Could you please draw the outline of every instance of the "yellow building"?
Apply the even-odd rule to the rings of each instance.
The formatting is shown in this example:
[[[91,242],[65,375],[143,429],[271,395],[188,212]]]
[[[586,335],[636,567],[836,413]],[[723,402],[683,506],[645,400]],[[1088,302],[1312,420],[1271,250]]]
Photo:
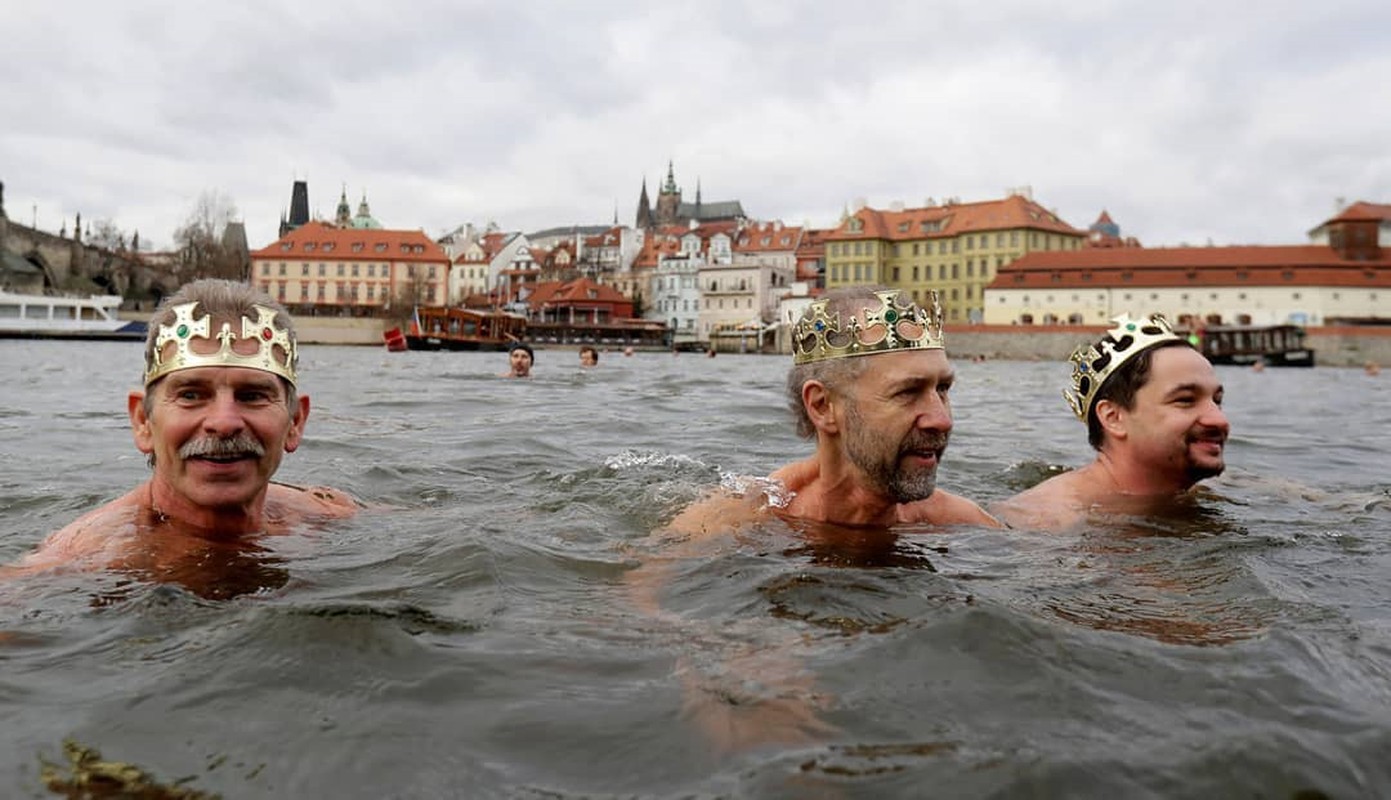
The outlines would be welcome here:
[[[333,314],[347,316],[374,316],[390,310],[393,303],[443,305],[451,261],[443,248],[420,231],[341,227],[315,221],[291,230],[274,243],[251,253],[252,283],[296,313]]]
[[[1003,199],[970,203],[951,202],[919,208],[882,210],[865,207],[846,217],[826,239],[825,288],[861,284],[880,284],[906,291],[919,301],[927,289],[939,290],[948,322],[981,322],[984,312],[984,291],[1002,267],[1028,252],[1076,250],[1084,246],[1086,233],[1069,225],[1024,194],[1012,194]]]

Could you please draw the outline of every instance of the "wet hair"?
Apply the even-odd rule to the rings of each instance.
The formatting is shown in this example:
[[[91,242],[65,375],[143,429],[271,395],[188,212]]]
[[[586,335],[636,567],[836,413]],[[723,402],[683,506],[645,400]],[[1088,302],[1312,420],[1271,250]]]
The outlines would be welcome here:
[[[535,359],[534,352],[531,346],[523,342],[515,342],[508,348],[509,356],[513,351],[520,350],[518,349],[525,351],[531,359],[533,366],[535,363]]]
[[[287,331],[291,341],[298,343],[293,321],[285,307],[261,291],[245,283],[222,279],[199,279],[186,284],[163,300],[149,321],[145,347],[145,364],[150,364],[153,359],[155,343],[160,327],[172,324],[176,316],[173,307],[191,302],[198,302],[198,314],[207,314],[217,319],[239,320],[243,317],[257,318],[255,306],[263,306],[275,312],[273,324]],[[281,377],[281,383],[286,393],[286,405],[293,415],[297,414],[297,396],[295,386]],[[147,416],[154,410],[148,387],[143,402]]]
[[[803,438],[815,437],[816,429],[805,407],[802,397],[802,388],[807,381],[814,380],[821,383],[833,392],[845,395],[848,386],[854,383],[865,370],[868,359],[864,357],[841,357],[795,365],[789,371],[786,383],[786,399],[794,420],[797,435]],[[833,289],[822,296],[828,301],[827,310],[828,315],[839,314],[842,321],[854,316],[863,316],[865,305],[874,305],[879,301],[875,292],[884,291],[885,287],[873,285],[858,285]]]
[[[590,353],[593,357],[594,363],[598,364],[599,356],[599,352],[595,347],[586,345],[581,347],[579,350],[580,354]]]
[[[1105,438],[1105,431],[1098,418],[1095,409],[1102,400],[1108,400],[1127,410],[1133,409],[1136,394],[1148,381],[1153,355],[1156,351],[1169,347],[1183,347],[1195,349],[1187,340],[1169,340],[1149,348],[1129,360],[1107,377],[1094,398],[1087,419],[1089,444],[1096,450],[1100,450]]]

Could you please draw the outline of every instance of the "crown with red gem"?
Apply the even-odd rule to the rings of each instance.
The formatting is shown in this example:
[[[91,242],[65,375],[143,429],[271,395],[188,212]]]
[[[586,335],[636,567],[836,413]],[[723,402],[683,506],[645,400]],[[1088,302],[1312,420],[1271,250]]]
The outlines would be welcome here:
[[[217,334],[211,334],[212,317],[208,313],[195,320],[194,313],[199,303],[195,301],[173,306],[174,319],[171,325],[160,325],[152,349],[148,350],[144,382],[146,386],[172,372],[198,367],[227,366],[250,368],[273,373],[285,379],[292,385],[296,383],[297,349],[296,339],[292,331],[275,323],[276,310],[262,305],[253,305],[257,320],[242,316],[240,335],[233,332],[231,323],[224,322]],[[214,339],[221,341],[218,349],[197,353],[192,345],[196,339],[208,342]],[[254,353],[240,353],[233,346],[240,340],[253,340],[258,347]],[[165,351],[169,344],[174,344],[174,351],[166,356]]]
[[[1154,346],[1170,341],[1182,341],[1162,315],[1156,314],[1133,320],[1128,313],[1112,319],[1116,325],[1096,344],[1077,347],[1070,358],[1073,368],[1070,388],[1063,391],[1063,396],[1077,417],[1085,423],[1103,383],[1119,368],[1134,357]]]
[[[943,313],[936,290],[929,290],[926,310],[912,301],[900,302],[903,296],[898,290],[880,290],[873,293],[879,305],[865,305],[862,315],[854,315],[842,322],[839,312],[829,312],[830,298],[818,300],[808,306],[794,327],[792,344],[795,365],[845,357],[915,349],[945,349],[942,323]]]

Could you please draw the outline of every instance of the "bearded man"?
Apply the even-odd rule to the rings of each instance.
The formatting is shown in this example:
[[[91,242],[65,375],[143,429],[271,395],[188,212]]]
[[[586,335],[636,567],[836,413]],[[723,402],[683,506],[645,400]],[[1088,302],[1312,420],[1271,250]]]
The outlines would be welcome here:
[[[685,510],[671,525],[674,530],[703,531],[739,524],[754,514],[764,513],[837,525],[890,527],[902,524],[971,524],[998,526],[999,522],[972,501],[937,488],[937,473],[953,428],[950,393],[956,376],[945,352],[941,306],[936,292],[929,289],[926,308],[904,300],[899,291],[866,285],[833,290],[808,306],[793,331],[793,364],[786,383],[787,398],[800,436],[816,440],[816,450],[809,458],[783,467],[769,476],[785,502],[765,506],[745,498],[715,498]]]

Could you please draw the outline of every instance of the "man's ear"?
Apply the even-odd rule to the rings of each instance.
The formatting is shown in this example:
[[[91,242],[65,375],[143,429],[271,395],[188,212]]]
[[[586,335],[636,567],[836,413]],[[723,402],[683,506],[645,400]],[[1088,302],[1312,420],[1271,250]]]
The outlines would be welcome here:
[[[310,401],[308,395],[297,395],[295,407],[291,409],[291,426],[285,440],[284,448],[286,452],[294,452],[302,441],[303,434],[310,407]]]
[[[131,422],[133,438],[137,448],[141,453],[149,454],[154,451],[153,438],[149,416],[146,412],[144,404],[145,393],[140,391],[131,391],[128,396],[128,414]]]
[[[839,432],[839,424],[834,412],[836,404],[832,391],[822,382],[815,380],[807,380],[802,387],[802,401],[809,417],[817,431],[834,434]]]
[[[1094,412],[1100,425],[1112,439],[1122,440],[1127,438],[1128,432],[1125,411],[1119,404],[1111,400],[1104,399],[1099,401],[1094,408]]]

